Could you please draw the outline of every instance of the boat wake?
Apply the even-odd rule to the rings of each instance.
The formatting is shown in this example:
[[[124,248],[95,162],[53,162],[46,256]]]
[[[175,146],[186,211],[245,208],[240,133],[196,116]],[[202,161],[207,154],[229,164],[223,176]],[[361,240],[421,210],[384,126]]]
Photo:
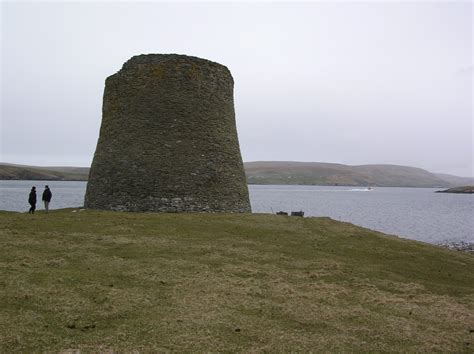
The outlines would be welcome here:
[[[351,191],[364,192],[369,192],[373,191],[373,189],[369,187],[370,188],[357,188],[351,189]]]

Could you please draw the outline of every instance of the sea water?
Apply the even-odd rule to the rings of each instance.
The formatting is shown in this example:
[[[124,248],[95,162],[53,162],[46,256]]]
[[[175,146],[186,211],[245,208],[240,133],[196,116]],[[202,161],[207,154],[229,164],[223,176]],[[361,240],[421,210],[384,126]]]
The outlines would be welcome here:
[[[275,213],[279,211],[304,211],[305,216],[327,216],[337,220],[350,222],[360,226],[407,238],[431,243],[464,242],[474,243],[474,195],[462,194],[434,193],[438,189],[428,188],[377,188],[371,189],[356,187],[297,186],[287,185],[250,185],[249,190],[253,213]],[[41,196],[45,184],[49,185],[53,193],[50,209],[82,207],[87,182],[58,181],[0,181],[0,210],[27,212],[29,208],[28,195],[33,184],[37,188],[38,200],[37,209],[42,210]]]

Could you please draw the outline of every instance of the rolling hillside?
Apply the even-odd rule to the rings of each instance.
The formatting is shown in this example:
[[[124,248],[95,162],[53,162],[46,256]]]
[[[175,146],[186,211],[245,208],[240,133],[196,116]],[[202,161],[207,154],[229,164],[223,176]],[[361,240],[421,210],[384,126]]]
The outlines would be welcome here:
[[[271,161],[264,161],[260,162],[249,162],[245,163],[247,177],[250,184],[292,184],[315,185],[337,185],[360,186],[403,187],[448,187],[456,185],[440,176],[419,168],[393,165],[370,165],[350,166],[341,164],[337,164],[313,162],[293,162]]]
[[[474,179],[443,174],[435,174],[419,168],[393,165],[368,165],[352,166],[340,164],[313,162],[258,161],[260,162],[244,162],[247,178],[249,184],[286,184],[319,185],[373,186],[390,187],[432,187],[447,188],[462,185],[474,185]],[[0,180],[67,180],[86,181],[88,177],[89,167],[38,167],[0,163]]]
[[[448,174],[445,174],[435,173],[436,176],[448,182],[453,186],[455,186],[474,185],[474,178],[464,177],[460,177]]]
[[[62,180],[81,181],[85,181],[88,179],[89,169],[88,167],[41,167],[20,165],[0,163],[0,180]]]

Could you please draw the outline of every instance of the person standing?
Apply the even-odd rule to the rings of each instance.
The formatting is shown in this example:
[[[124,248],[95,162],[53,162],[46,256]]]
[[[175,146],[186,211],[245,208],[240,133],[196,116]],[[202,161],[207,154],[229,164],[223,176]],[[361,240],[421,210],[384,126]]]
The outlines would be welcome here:
[[[42,200],[44,203],[45,208],[46,212],[47,213],[49,209],[49,204],[51,200],[52,196],[52,193],[48,185],[46,185],[42,196]]]
[[[36,193],[36,188],[37,187],[33,186],[30,192],[29,196],[28,201],[30,205],[29,213],[34,214],[36,207],[37,198]]]

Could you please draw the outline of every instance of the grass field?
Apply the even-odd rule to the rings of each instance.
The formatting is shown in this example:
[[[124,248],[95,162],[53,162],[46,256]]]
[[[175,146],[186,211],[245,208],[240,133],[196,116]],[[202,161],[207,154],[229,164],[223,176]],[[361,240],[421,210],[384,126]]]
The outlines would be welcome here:
[[[115,212],[79,211],[69,209],[33,215],[0,211],[0,352],[22,351],[81,352],[223,351],[227,352],[350,351],[405,351],[474,352],[474,257],[421,243],[400,239],[326,218],[299,218],[268,215],[119,213]]]

